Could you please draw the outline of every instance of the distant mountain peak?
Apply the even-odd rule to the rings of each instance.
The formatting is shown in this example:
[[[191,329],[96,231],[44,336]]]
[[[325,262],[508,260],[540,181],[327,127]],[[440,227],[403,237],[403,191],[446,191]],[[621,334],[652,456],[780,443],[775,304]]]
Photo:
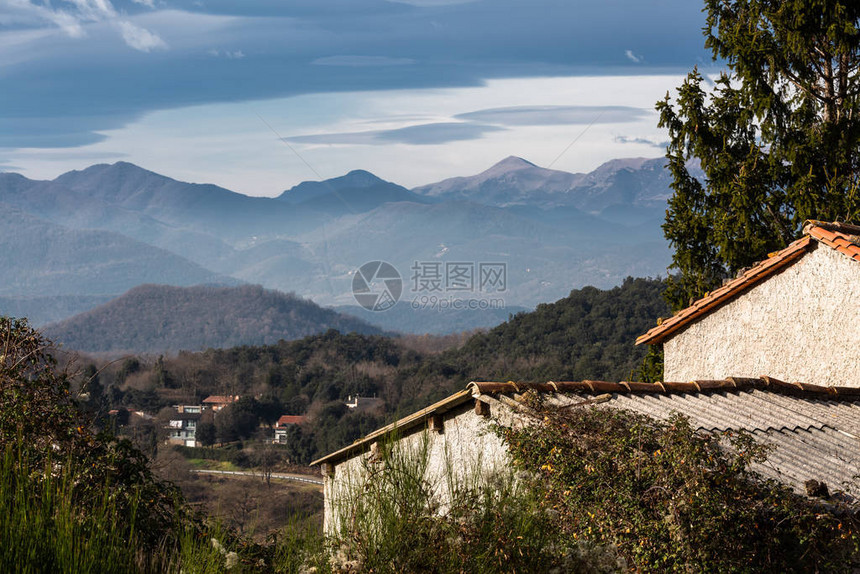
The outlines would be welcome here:
[[[535,164],[517,156],[509,156],[492,166],[488,171],[493,170],[503,170],[507,171],[519,169],[540,167]]]
[[[342,186],[354,188],[362,188],[386,182],[371,172],[359,169],[357,170],[352,170],[345,175],[328,181],[334,181],[339,182]]]

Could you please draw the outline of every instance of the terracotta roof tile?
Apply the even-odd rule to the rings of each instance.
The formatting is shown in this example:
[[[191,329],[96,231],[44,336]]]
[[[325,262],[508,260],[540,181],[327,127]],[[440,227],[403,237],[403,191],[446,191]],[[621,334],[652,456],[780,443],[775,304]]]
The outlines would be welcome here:
[[[831,223],[816,221],[808,221],[804,228],[805,236],[752,267],[737,277],[651,329],[636,340],[636,344],[658,344],[689,324],[733,299],[768,278],[778,273],[798,260],[810,250],[814,239],[817,243],[825,245],[855,260],[860,262],[860,226],[838,223]]]
[[[237,401],[239,397],[227,395],[228,396],[213,395],[206,398],[202,401],[205,404],[228,404]]]
[[[302,424],[305,420],[305,416],[291,415],[283,415],[278,419],[276,427],[281,427],[285,426],[289,424]]]
[[[659,382],[655,383],[629,382],[581,381],[542,383],[528,383],[472,382],[469,386],[476,395],[484,394],[519,393],[529,390],[533,390],[540,393],[553,392],[565,393],[582,392],[593,394],[611,393],[616,394],[698,394],[705,393],[759,390],[785,395],[818,400],[860,400],[860,387],[832,387],[803,383],[789,383],[770,377],[765,376],[760,378],[746,378],[734,377],[716,380],[699,380],[687,382]]]

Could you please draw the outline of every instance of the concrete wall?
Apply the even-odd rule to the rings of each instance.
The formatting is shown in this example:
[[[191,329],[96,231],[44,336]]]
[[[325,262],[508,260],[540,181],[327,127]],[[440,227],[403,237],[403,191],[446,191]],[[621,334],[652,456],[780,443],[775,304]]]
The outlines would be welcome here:
[[[664,381],[726,378],[730,376],[770,376],[790,382],[860,387],[860,263],[828,247],[820,245],[793,265],[691,325],[664,343],[665,361]]]
[[[503,441],[489,428],[494,419],[507,425],[518,424],[508,409],[491,409],[491,418],[479,416],[474,411],[474,402],[470,401],[461,407],[444,415],[444,430],[440,433],[422,428],[400,439],[395,447],[417,454],[425,444],[429,451],[429,459],[425,478],[435,491],[444,511],[445,502],[449,500],[449,475],[461,483],[482,476],[489,476],[509,469],[508,456]],[[363,482],[367,480],[369,470],[375,468],[369,453],[339,462],[334,469],[334,475],[325,477],[324,482],[325,509],[324,528],[329,534],[336,527],[340,510],[349,506],[350,497],[361,490]]]

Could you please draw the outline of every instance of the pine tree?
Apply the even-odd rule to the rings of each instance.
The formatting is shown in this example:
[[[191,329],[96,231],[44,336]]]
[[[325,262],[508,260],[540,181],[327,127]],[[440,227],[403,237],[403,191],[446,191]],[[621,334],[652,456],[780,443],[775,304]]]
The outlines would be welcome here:
[[[682,308],[735,273],[800,236],[804,219],[856,221],[860,214],[858,179],[860,172],[860,50],[860,3],[835,0],[704,0],[707,17],[705,46],[728,67],[708,89],[709,81],[696,69],[689,74],[672,101],[669,94],[657,104],[661,127],[668,128],[670,141],[666,152],[674,190],[663,229],[675,250],[672,267],[679,273],[670,279],[666,297],[674,309]],[[690,175],[689,161],[698,160],[706,177],[703,183]]]

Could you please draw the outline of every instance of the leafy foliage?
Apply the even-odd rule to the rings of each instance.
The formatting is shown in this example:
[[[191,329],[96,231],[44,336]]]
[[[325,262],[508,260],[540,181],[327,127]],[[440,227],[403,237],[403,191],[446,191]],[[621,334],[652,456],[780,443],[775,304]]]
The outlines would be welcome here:
[[[68,461],[75,461],[74,486],[70,494],[83,508],[95,508],[105,496],[102,488],[109,488],[111,504],[117,513],[129,515],[135,512],[143,543],[156,544],[156,540],[146,538],[151,533],[169,531],[177,516],[178,491],[154,478],[149,468],[147,459],[127,441],[114,439],[110,434],[95,431],[87,414],[75,402],[69,390],[69,375],[57,370],[55,361],[49,353],[52,345],[23,320],[0,317],[0,448],[15,458],[24,458],[29,466],[40,468],[49,461],[60,467]],[[137,500],[146,500],[146,506],[138,507]]]
[[[689,74],[672,101],[669,96],[657,103],[661,127],[668,128],[670,140],[666,155],[674,181],[664,232],[674,247],[673,267],[680,271],[680,277],[670,277],[667,296],[674,309],[687,306],[690,298],[699,298],[726,278],[798,237],[805,219],[852,220],[860,217],[860,77],[860,4],[838,0],[790,0],[786,1],[706,0],[707,24],[703,33],[715,59],[725,61],[730,71],[720,74],[712,90],[697,69]],[[690,175],[688,161],[697,159],[706,177],[705,184]]]
[[[667,314],[668,310],[661,299],[665,284],[660,280],[627,278],[621,286],[605,291],[590,287],[572,291],[568,297],[551,304],[539,305],[534,312],[520,314],[486,334],[474,336],[459,350],[445,357],[449,362],[457,364],[472,378],[532,381],[597,379],[608,380],[635,379],[635,370],[647,351],[633,345],[637,336],[653,326],[658,316]]]
[[[386,454],[377,459],[363,461],[360,473],[350,476],[345,489],[336,499],[338,523],[331,541],[334,550],[331,562],[334,571],[454,573],[542,572],[561,571],[589,572],[587,565],[600,553],[592,551],[587,559],[571,549],[558,545],[557,533],[534,491],[505,471],[491,475],[459,476],[450,460],[441,477],[435,477],[429,470],[429,439],[425,433],[418,441],[393,441],[379,449]],[[439,482],[449,484],[450,499],[442,505]]]
[[[535,474],[548,506],[557,511],[557,524],[567,537],[602,544],[614,544],[636,571],[661,572],[849,572],[860,563],[860,521],[857,514],[837,505],[826,506],[797,495],[784,485],[761,478],[750,470],[751,463],[765,460],[767,451],[746,434],[720,436],[697,433],[681,415],[664,422],[616,409],[542,407],[535,398],[534,406],[545,416],[541,422],[523,429],[500,428],[517,467]]]

